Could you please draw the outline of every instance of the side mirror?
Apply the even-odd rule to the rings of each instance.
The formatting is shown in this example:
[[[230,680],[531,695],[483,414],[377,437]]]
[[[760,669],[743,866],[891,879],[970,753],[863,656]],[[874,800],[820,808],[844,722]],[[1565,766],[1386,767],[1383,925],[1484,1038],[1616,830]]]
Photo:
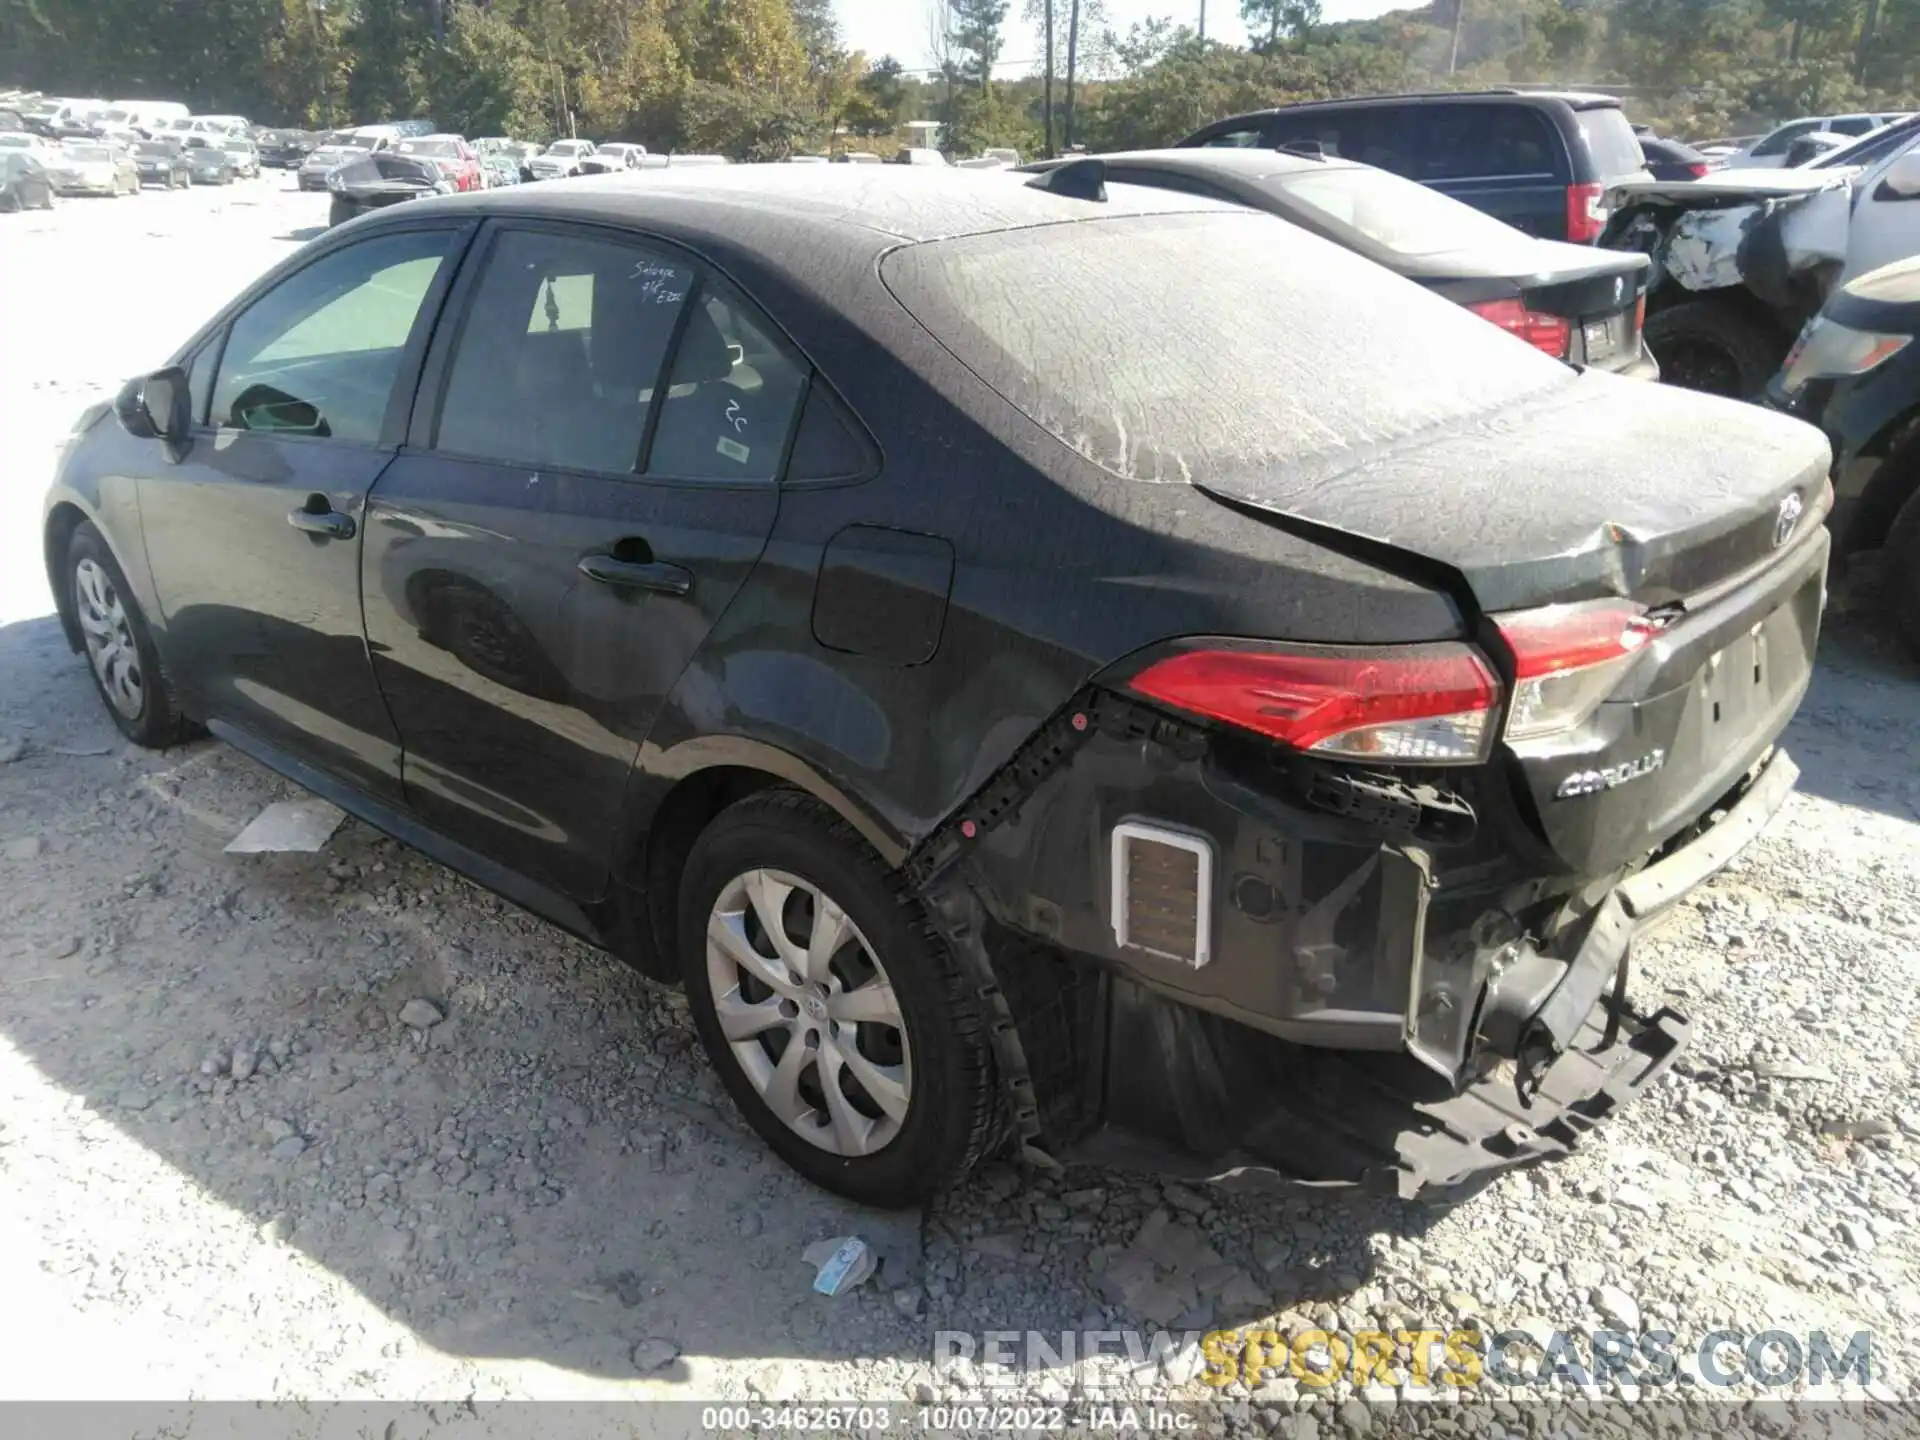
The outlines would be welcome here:
[[[138,438],[158,438],[174,441],[186,440],[190,429],[189,381],[186,372],[177,366],[169,366],[146,376],[132,379],[121,389],[114,403],[115,414],[128,433]]]
[[[1909,150],[1893,160],[1884,173],[1876,198],[1889,199],[1920,199],[1920,153]]]

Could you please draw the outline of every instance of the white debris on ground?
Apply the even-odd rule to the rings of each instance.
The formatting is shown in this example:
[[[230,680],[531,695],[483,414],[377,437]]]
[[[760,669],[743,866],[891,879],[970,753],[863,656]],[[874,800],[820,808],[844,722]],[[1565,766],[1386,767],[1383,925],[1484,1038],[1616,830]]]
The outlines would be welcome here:
[[[997,1165],[926,1217],[866,1213],[799,1183],[743,1127],[700,1054],[681,999],[350,820],[315,853],[227,855],[222,848],[263,807],[302,796],[236,752],[210,741],[158,756],[122,745],[53,622],[38,551],[39,498],[72,414],[169,350],[227,295],[314,232],[326,205],[274,176],[255,185],[60,206],[52,215],[0,216],[10,335],[0,358],[0,1164],[0,1398],[145,1396],[370,1398],[687,1396],[764,1400],[994,1398],[991,1374],[972,1362],[933,1366],[939,1332],[1260,1329],[1559,1331],[1666,1329],[1695,1344],[1712,1329],[1870,1332],[1876,1391],[1909,1398],[1920,1383],[1920,1252],[1913,1226],[1920,1169],[1920,683],[1892,647],[1857,620],[1838,623],[1790,742],[1805,772],[1802,791],[1762,841],[1642,945],[1634,996],[1690,1013],[1697,1039],[1674,1077],[1609,1124],[1570,1162],[1507,1178],[1449,1212],[1349,1199],[1245,1201],[1100,1171],[1030,1179]],[[1310,1402],[1320,1432],[1368,1433],[1384,1395],[1282,1375],[1252,1393],[1229,1386],[1220,1427],[1263,1431]],[[1033,1398],[1067,1397],[1092,1376],[1128,1394],[1200,1393],[1201,1357],[1189,1346],[1157,1366],[1063,1369],[1027,1378]],[[852,1235],[878,1258],[874,1276],[832,1299],[813,1292],[809,1244]]]

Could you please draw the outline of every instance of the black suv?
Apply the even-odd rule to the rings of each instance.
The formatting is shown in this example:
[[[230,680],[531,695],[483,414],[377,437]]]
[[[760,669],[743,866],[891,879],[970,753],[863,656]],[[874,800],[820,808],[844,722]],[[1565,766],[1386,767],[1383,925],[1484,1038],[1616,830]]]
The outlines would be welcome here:
[[[1183,146],[1289,147],[1318,145],[1325,154],[1373,165],[1429,185],[1538,237],[1582,243],[1597,241],[1608,219],[1603,202],[1608,186],[1648,175],[1641,147],[1616,98],[1598,93],[1496,91],[1391,95],[1293,105],[1220,120],[1179,142]]]

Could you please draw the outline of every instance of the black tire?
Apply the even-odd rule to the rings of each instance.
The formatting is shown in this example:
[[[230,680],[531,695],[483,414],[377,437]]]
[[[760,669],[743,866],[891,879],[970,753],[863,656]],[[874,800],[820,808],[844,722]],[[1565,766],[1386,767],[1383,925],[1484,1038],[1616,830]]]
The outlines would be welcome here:
[[[1888,531],[1883,550],[1882,572],[1890,618],[1902,642],[1916,661],[1920,661],[1920,491],[1905,502]]]
[[[918,1206],[956,1185],[996,1142],[1000,1104],[988,1022],[978,994],[900,876],[885,869],[853,828],[809,796],[787,789],[756,793],[728,808],[700,834],[688,857],[677,898],[680,960],[690,1008],[705,1048],[741,1113],[776,1153],[807,1180],[858,1202],[886,1208]],[[846,1157],[812,1143],[776,1116],[746,1073],[721,1029],[707,963],[707,925],[715,904],[735,878],[755,869],[777,869],[817,887],[843,909],[878,957],[897,1001],[910,1060],[907,1108],[892,1139],[870,1154]]]
[[[328,223],[329,227],[337,226],[355,218],[359,212],[353,204],[342,196],[336,195],[331,198]]]
[[[95,527],[83,521],[71,532],[62,568],[69,602],[78,610],[83,604],[77,589],[77,578],[84,562],[103,570],[124,613],[138,663],[143,701],[136,714],[123,711],[109,694],[88,651],[88,672],[107,712],[127,739],[146,748],[164,749],[196,736],[199,728],[182,715],[145,618],[112,551]]]
[[[1784,360],[1792,339],[1769,321],[1726,299],[1703,298],[1670,306],[1651,315],[1646,322],[1644,337],[1661,369],[1661,380],[1676,386],[1735,399],[1751,399],[1761,394]]]

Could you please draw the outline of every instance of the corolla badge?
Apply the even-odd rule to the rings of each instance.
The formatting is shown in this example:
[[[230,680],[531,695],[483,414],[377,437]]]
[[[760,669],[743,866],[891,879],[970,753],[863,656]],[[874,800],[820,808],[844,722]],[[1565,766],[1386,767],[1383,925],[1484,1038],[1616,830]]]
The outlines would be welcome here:
[[[1780,503],[1773,532],[1772,543],[1775,548],[1783,546],[1796,530],[1804,508],[1804,503],[1799,493],[1795,492],[1787,495]]]
[[[1662,768],[1666,757],[1664,750],[1656,749],[1638,759],[1613,766],[1574,772],[1563,779],[1555,793],[1556,800],[1595,794],[1615,788],[1646,776]]]

